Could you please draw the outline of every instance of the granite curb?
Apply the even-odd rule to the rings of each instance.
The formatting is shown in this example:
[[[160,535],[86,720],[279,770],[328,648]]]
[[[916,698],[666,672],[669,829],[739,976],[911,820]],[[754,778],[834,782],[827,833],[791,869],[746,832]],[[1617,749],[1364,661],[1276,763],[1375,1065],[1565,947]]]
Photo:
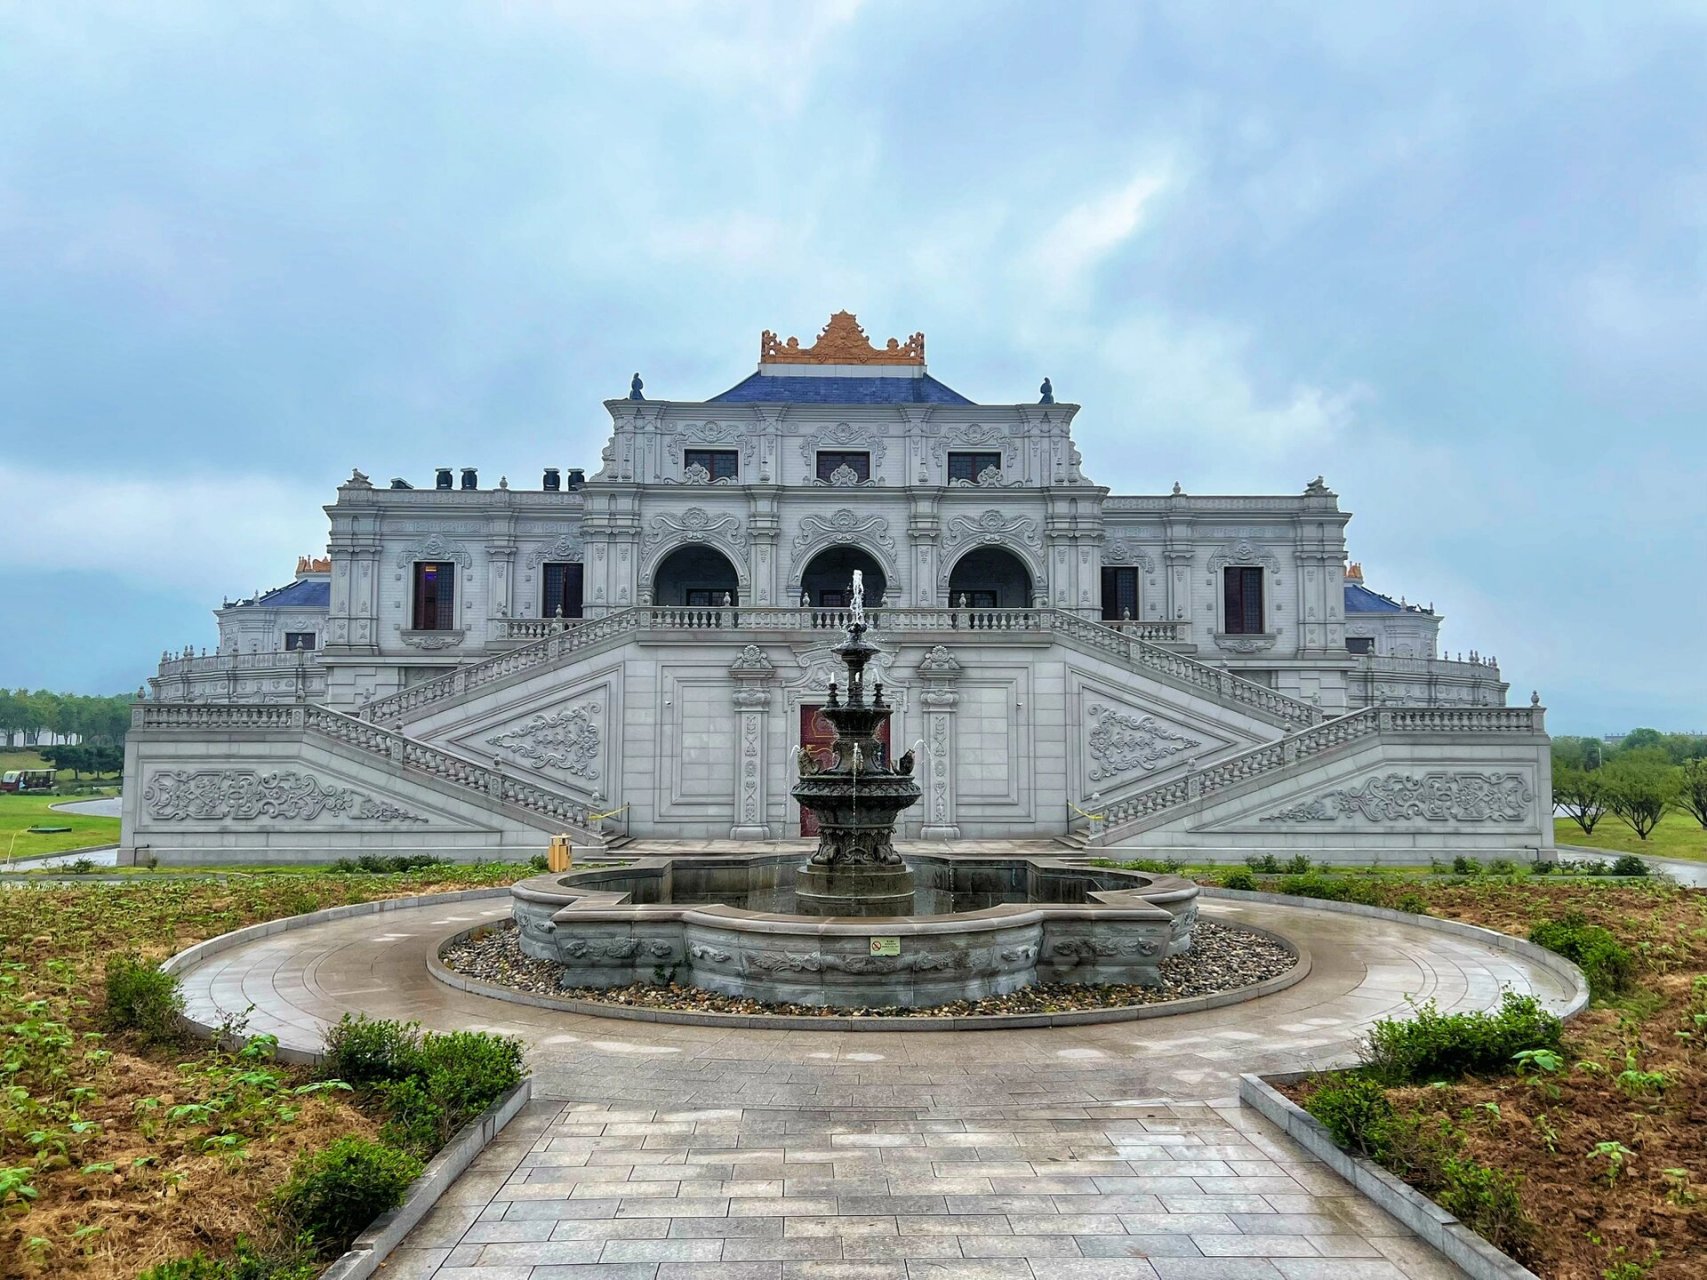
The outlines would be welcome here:
[[[508,896],[508,886],[457,891],[355,903],[258,923],[205,940],[171,956],[160,965],[161,972],[177,976],[220,953],[249,942],[322,923],[431,905],[452,905],[461,902]],[[315,1065],[324,1057],[320,1049],[302,1049],[280,1043],[275,1054],[278,1060],[298,1065]],[[214,1039],[221,1029],[182,1014],[181,1023],[190,1034],[206,1039]],[[249,1038],[239,1034],[230,1039],[239,1046]]]
[[[439,957],[444,949],[492,925],[476,925],[445,938],[428,960],[429,975],[446,986],[472,994],[545,1009],[624,1020],[762,1030],[884,1032],[907,1031],[990,1031],[1057,1027],[1141,1020],[1203,1011],[1252,1000],[1287,989],[1307,977],[1313,964],[1309,951],[1290,938],[1258,925],[1215,921],[1221,926],[1259,935],[1288,949],[1296,961],[1286,972],[1247,987],[1172,1001],[1045,1014],[1012,1014],[947,1017],[823,1017],[769,1014],[708,1013],[625,1006],[609,1003],[541,995],[469,978],[445,967]]]
[[[1481,926],[1442,917],[1416,914],[1361,904],[1258,891],[1248,891],[1202,886],[1201,893],[1206,899],[1254,902],[1269,905],[1305,908],[1417,926],[1479,943],[1520,956],[1564,981],[1572,990],[1572,997],[1560,1016],[1568,1021],[1587,1007],[1590,997],[1587,981],[1578,967],[1562,957],[1524,939]]]
[[[1421,1193],[1370,1161],[1352,1155],[1338,1146],[1325,1128],[1313,1117],[1276,1090],[1271,1083],[1290,1084],[1308,1078],[1313,1072],[1302,1071],[1261,1076],[1241,1074],[1238,1099],[1281,1129],[1291,1139],[1350,1183],[1361,1195],[1401,1223],[1474,1280],[1541,1280],[1538,1276],[1502,1252]]]
[[[531,1099],[531,1078],[523,1078],[483,1113],[469,1122],[430,1160],[420,1177],[410,1186],[401,1205],[377,1218],[321,1276],[319,1280],[363,1280],[372,1275],[469,1167],[498,1136]]]

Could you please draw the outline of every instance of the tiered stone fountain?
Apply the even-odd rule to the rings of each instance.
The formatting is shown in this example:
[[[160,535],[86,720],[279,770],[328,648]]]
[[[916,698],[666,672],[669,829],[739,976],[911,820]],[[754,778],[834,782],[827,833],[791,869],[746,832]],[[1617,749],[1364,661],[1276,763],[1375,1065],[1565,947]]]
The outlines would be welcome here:
[[[862,574],[855,569],[847,639],[834,650],[848,670],[845,702],[832,681],[823,714],[835,730],[830,763],[823,766],[810,749],[802,747],[798,753],[799,779],[792,793],[803,809],[813,812],[819,825],[819,848],[795,877],[796,912],[814,916],[909,916],[914,912],[915,875],[892,846],[897,815],[920,799],[920,789],[912,777],[913,753],[909,751],[892,764],[880,735],[893,710],[884,702],[882,682],[876,682],[868,700],[864,669],[878,650],[865,639]]]

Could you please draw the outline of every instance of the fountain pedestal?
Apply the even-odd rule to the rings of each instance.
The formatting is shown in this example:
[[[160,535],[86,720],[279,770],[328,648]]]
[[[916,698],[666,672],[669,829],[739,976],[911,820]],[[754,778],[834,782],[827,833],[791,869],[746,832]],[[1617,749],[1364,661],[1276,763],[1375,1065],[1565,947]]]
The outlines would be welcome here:
[[[796,911],[804,915],[866,917],[905,916],[914,913],[914,876],[892,847],[897,814],[919,801],[921,791],[911,775],[912,752],[891,763],[879,735],[892,714],[878,681],[868,701],[863,669],[878,650],[864,639],[861,574],[855,571],[853,612],[844,643],[833,650],[848,669],[845,703],[832,681],[823,714],[836,731],[828,765],[803,746],[799,759],[800,776],[792,794],[799,804],[818,818],[820,848],[796,876]]]

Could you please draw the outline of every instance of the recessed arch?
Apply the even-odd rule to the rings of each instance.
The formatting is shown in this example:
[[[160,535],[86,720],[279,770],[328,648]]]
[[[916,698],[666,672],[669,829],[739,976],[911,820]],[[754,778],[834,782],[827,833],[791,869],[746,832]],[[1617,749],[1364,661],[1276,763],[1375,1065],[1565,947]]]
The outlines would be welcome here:
[[[889,587],[888,573],[879,559],[867,549],[853,544],[838,544],[821,550],[808,561],[800,575],[798,595],[805,596],[811,607],[843,608],[849,604],[852,573],[857,569],[863,574],[865,603],[874,607],[884,600]]]
[[[691,543],[676,547],[658,561],[651,571],[651,601],[656,605],[714,607],[723,606],[726,595],[730,603],[741,603],[741,581],[737,566],[720,548],[707,543]]]
[[[1034,578],[1031,568],[1021,556],[1002,546],[986,545],[970,549],[953,564],[948,575],[948,605],[959,608],[963,597],[970,608],[1030,608],[1034,598]]]

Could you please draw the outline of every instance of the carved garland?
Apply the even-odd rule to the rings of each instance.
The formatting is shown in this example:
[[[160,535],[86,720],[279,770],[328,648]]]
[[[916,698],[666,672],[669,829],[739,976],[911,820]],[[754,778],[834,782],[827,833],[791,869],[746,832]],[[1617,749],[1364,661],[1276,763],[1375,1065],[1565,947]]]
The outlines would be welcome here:
[[[600,731],[595,718],[600,709],[597,703],[558,711],[549,715],[537,714],[519,728],[485,738],[486,743],[537,769],[549,769],[590,780],[599,778]]]
[[[1533,794],[1526,777],[1518,773],[1485,774],[1474,772],[1449,773],[1442,771],[1416,775],[1394,772],[1368,778],[1360,788],[1336,789],[1261,818],[1261,822],[1336,822],[1342,817],[1360,816],[1371,823],[1403,822],[1408,820],[1509,823],[1526,821]]]
[[[327,787],[311,774],[292,771],[266,772],[244,769],[217,769],[209,770],[164,770],[151,773],[143,793],[143,801],[152,818],[168,821],[249,821],[261,818],[307,822],[329,815],[364,821],[424,823],[426,818],[351,788]]]

